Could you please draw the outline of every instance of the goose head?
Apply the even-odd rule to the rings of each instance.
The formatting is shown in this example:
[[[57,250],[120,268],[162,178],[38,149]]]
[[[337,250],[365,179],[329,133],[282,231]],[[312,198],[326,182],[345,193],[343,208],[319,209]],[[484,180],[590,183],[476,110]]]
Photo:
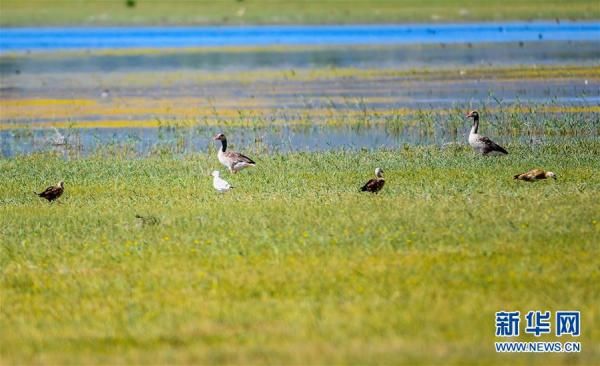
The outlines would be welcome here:
[[[546,178],[551,178],[555,180],[557,179],[557,177],[555,173],[550,171],[545,173]]]
[[[213,139],[216,140],[218,140],[222,141],[226,140],[226,138],[224,134],[222,133],[217,134]]]
[[[212,172],[211,175],[211,176],[215,177],[219,177],[220,174],[219,171],[216,170]]]
[[[378,167],[378,168],[375,169],[375,174],[377,178],[383,178],[383,173],[384,173],[383,169]]]
[[[59,181],[57,185],[59,187],[64,189],[64,181]]]
[[[473,118],[474,120],[478,120],[479,116],[478,112],[475,110],[472,111],[468,113],[466,117],[469,118]]]

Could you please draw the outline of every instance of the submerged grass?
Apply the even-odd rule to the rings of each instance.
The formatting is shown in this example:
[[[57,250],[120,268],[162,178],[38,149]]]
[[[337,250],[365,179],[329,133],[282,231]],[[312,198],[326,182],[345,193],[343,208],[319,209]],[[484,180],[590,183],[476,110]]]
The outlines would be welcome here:
[[[0,344],[0,358],[7,363],[64,363],[113,364],[117,363],[370,364],[399,363],[594,364],[600,361],[599,271],[597,261],[600,250],[600,142],[593,140],[535,147],[508,144],[511,155],[505,158],[483,158],[460,146],[373,151],[252,155],[258,167],[226,178],[237,188],[222,196],[212,190],[209,172],[219,166],[214,155],[198,154],[127,159],[116,154],[66,160],[47,153],[0,160]],[[580,354],[499,355],[493,350],[496,310],[581,310],[583,334],[577,339],[584,347]],[[360,195],[358,188],[378,165],[386,170],[387,184],[379,196]],[[537,166],[555,171],[560,179],[529,184],[512,180],[512,175]],[[67,189],[59,203],[47,204],[30,193],[63,178]]]

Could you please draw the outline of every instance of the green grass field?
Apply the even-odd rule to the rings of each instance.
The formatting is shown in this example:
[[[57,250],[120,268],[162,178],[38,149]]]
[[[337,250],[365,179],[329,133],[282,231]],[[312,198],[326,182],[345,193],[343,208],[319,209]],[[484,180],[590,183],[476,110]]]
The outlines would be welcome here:
[[[110,153],[65,160],[47,153],[0,160],[0,364],[120,364],[124,363],[273,364],[574,364],[591,365],[600,363],[600,273],[598,265],[600,234],[600,141],[595,139],[540,147],[509,144],[509,157],[484,159],[466,148],[407,147],[401,150],[270,155],[247,151],[259,164],[237,175],[223,174],[237,189],[222,196],[213,191],[208,173],[219,165],[214,154],[168,155],[129,159]],[[494,350],[494,312],[502,310],[572,310],[582,312],[581,354],[498,355]],[[378,165],[386,170],[387,185],[379,196],[360,194],[357,190]],[[513,181],[512,175],[535,166],[557,172],[559,180],[530,183]],[[48,204],[31,193],[61,179],[66,181],[66,192],[59,203]],[[158,219],[156,224],[135,219],[135,214]],[[522,335],[519,340],[540,340]],[[556,341],[554,336],[539,339]]]
[[[47,25],[94,25],[221,24],[296,24],[351,23],[446,22],[459,21],[557,19],[566,20],[600,19],[600,8],[596,1],[584,0],[563,1],[559,0],[491,0],[487,1],[471,0],[374,0],[326,0],[322,1],[304,0],[281,1],[277,0],[237,0],[203,1],[181,0],[169,1],[147,0],[134,0],[135,6],[128,7],[125,0],[88,1],[84,0],[0,0],[0,26]]]

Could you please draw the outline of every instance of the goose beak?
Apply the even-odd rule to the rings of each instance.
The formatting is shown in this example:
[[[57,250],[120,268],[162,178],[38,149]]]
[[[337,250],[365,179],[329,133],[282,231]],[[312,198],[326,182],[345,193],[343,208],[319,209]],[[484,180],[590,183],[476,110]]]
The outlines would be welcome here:
[[[472,113],[470,113],[466,115],[466,118],[471,118],[472,117]]]

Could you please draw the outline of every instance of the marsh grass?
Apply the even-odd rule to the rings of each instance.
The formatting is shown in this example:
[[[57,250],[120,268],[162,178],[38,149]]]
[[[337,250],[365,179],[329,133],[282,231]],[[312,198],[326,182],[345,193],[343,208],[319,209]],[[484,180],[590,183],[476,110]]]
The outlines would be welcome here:
[[[295,151],[299,148],[283,140],[291,134],[299,134],[317,139],[333,136],[330,145],[313,146],[309,149],[361,148],[350,144],[344,145],[344,138],[335,139],[336,133],[354,138],[377,132],[393,149],[405,144],[428,145],[464,144],[471,124],[464,114],[477,107],[482,117],[481,133],[494,137],[501,145],[507,141],[517,141],[533,145],[561,143],[572,139],[594,139],[600,135],[600,108],[580,99],[577,105],[562,105],[553,100],[543,103],[532,103],[524,101],[508,102],[492,95],[487,99],[467,104],[456,104],[449,108],[397,108],[391,105],[382,107],[373,106],[369,98],[344,98],[340,104],[330,98],[325,100],[327,105],[315,105],[315,101],[305,101],[301,109],[243,110],[211,107],[210,115],[184,119],[176,115],[163,117],[157,115],[150,121],[131,119],[114,125],[106,121],[75,121],[43,123],[0,123],[0,129],[7,129],[3,142],[8,157],[23,152],[55,150],[73,157],[107,153],[127,157],[165,155],[180,155],[210,151],[213,144],[206,134],[216,133],[217,129],[233,131],[245,141],[243,149],[254,149],[259,153]],[[64,146],[56,147],[52,140],[58,130],[58,126],[66,141]],[[103,127],[113,128],[116,132],[98,134]],[[381,142],[374,138],[368,148],[382,146]],[[145,134],[137,129],[153,127],[155,132]]]
[[[258,167],[225,177],[237,188],[222,196],[212,190],[209,172],[219,166],[213,153],[162,154],[141,158],[104,154],[72,159],[47,153],[0,160],[0,330],[0,356],[5,363],[68,363],[109,364],[122,363],[367,364],[400,363],[593,364],[599,362],[598,261],[600,236],[600,143],[596,140],[531,147],[510,143],[508,158],[484,158],[459,145],[447,148],[407,146],[398,150],[356,151],[253,155]],[[502,310],[581,310],[583,353],[572,355],[499,355],[494,352],[494,312]],[[560,179],[529,184],[512,180],[512,175],[535,166],[556,171]],[[377,166],[385,168],[387,184],[379,196],[360,194],[357,190]],[[50,205],[30,193],[64,178],[67,192],[58,202]],[[151,225],[135,215],[157,219]],[[518,340],[535,340],[525,335]]]

